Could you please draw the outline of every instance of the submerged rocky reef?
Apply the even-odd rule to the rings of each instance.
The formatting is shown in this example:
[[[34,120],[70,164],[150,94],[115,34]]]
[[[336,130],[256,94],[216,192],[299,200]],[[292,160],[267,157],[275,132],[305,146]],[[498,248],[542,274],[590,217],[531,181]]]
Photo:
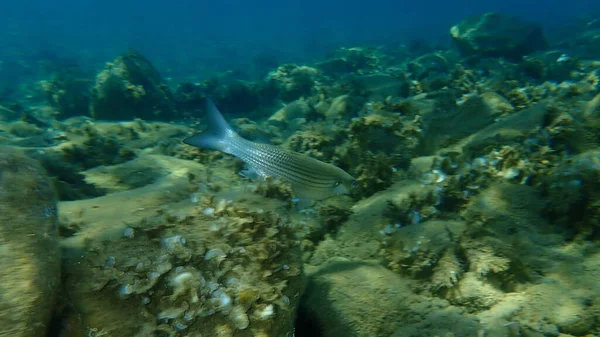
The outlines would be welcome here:
[[[413,46],[340,48],[328,58],[314,64],[277,66],[263,79],[251,82],[231,79],[226,75],[170,88],[149,61],[135,51],[127,51],[95,76],[70,70],[38,84],[37,104],[2,101],[0,109],[0,142],[11,147],[0,156],[0,200],[29,200],[38,212],[0,223],[0,233],[12,233],[12,228],[51,227],[55,214],[41,214],[39,203],[52,204],[51,188],[58,197],[58,229],[43,234],[45,246],[13,254],[29,254],[39,260],[17,258],[34,273],[44,273],[45,291],[15,287],[31,274],[0,276],[1,296],[21,296],[41,310],[26,314],[10,302],[0,303],[0,322],[45,321],[51,335],[18,326],[3,336],[140,336],[299,337],[310,336],[488,336],[493,337],[600,336],[600,194],[600,57],[597,37],[587,25],[572,38],[582,42],[575,48],[564,42],[547,41],[539,27],[495,12],[461,22],[449,30],[456,47],[417,48]],[[242,137],[267,142],[334,164],[356,177],[358,186],[349,194],[328,199],[308,207],[299,207],[289,186],[278,180],[254,181],[237,174],[244,167],[238,158],[184,145],[181,140],[203,128],[203,98],[211,96]],[[34,197],[15,188],[14,179],[38,186]],[[62,247],[62,290],[58,289],[57,243]],[[17,160],[32,168],[18,173],[9,164]],[[24,250],[38,244],[21,232]],[[7,270],[14,261],[0,258],[0,269]]]

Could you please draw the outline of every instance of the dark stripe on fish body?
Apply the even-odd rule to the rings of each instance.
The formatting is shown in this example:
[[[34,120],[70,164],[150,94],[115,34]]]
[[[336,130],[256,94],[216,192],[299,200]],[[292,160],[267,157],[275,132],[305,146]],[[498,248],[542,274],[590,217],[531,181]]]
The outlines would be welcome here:
[[[298,162],[294,163],[293,160],[288,160],[290,161],[281,162],[283,165],[273,168],[280,172],[280,174],[287,174],[297,179],[295,180],[302,180],[305,184],[309,184],[316,187],[319,186],[324,186],[331,187],[333,178],[322,174],[320,175],[316,175],[312,173],[308,173],[305,169],[306,165],[298,165]]]
[[[329,181],[334,180],[332,176],[324,176],[324,172],[320,171],[316,171],[309,165],[312,164],[318,165],[318,163],[305,163],[313,158],[307,157],[305,158],[299,155],[298,155],[283,152],[277,155],[284,157],[280,162],[285,162],[286,166],[294,169],[297,173],[301,173],[305,176],[309,176],[314,181]]]
[[[297,168],[295,167],[285,165],[285,167],[277,165],[265,165],[264,162],[252,160],[248,160],[251,164],[255,166],[259,169],[263,168],[266,171],[272,171],[264,173],[278,177],[285,178],[291,181],[291,182],[306,185],[312,187],[318,188],[325,187],[331,187],[331,181],[334,179],[312,179],[293,169]]]
[[[303,179],[309,182],[319,184],[319,181],[331,187],[331,181],[334,180],[332,176],[324,177],[322,172],[316,171],[305,165],[304,158],[297,158],[292,155],[274,148],[273,149],[265,145],[253,143],[244,139],[240,144],[237,142],[232,142],[235,149],[235,155],[248,162],[253,165],[256,169],[276,170],[281,175],[285,176],[286,169],[291,170],[295,173],[293,176],[299,179]]]
[[[315,171],[308,169],[304,163],[297,163],[304,158],[298,159],[284,152],[281,152],[248,142],[249,144],[243,144],[250,148],[252,152],[259,152],[253,154],[263,158],[259,160],[254,156],[248,156],[247,152],[237,146],[241,153],[238,153],[242,159],[250,163],[257,170],[272,171],[264,173],[287,179],[294,183],[305,185],[309,187],[321,189],[326,188],[332,188],[333,177],[327,177],[322,174],[320,175]]]
[[[279,176],[285,177],[287,179],[295,183],[304,185],[305,186],[313,188],[328,188],[332,187],[332,179],[324,180],[320,183],[304,176],[292,170],[277,170]]]

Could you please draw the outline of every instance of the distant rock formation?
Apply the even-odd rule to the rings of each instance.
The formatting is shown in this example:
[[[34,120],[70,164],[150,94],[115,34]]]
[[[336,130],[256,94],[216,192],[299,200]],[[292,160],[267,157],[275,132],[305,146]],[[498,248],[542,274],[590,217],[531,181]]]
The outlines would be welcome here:
[[[172,120],[179,117],[172,94],[158,72],[147,59],[137,52],[132,50],[125,53],[106,65],[105,69],[97,75],[95,84],[92,89],[91,104],[91,116],[97,119],[114,120],[131,120],[135,118],[140,118],[146,120]]]
[[[450,28],[450,34],[461,54],[465,56],[480,57],[504,57],[517,60],[523,56],[532,52],[542,50],[547,48],[547,42],[541,27],[537,24],[533,23],[523,22],[519,18],[492,12],[478,16],[469,18]]]

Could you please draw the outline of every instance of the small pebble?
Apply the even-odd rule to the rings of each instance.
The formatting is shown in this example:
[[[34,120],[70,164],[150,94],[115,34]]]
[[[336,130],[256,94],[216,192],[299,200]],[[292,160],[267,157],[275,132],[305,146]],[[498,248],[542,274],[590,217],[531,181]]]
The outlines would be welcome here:
[[[109,256],[107,259],[106,264],[111,267],[115,266],[116,262],[114,257],[113,256]]]
[[[386,225],[383,231],[385,235],[392,235],[395,231],[396,233],[396,228],[393,224],[389,224],[387,225]]]
[[[130,227],[126,228],[125,228],[123,232],[123,237],[130,238],[134,238],[135,232],[134,234],[134,229]]]

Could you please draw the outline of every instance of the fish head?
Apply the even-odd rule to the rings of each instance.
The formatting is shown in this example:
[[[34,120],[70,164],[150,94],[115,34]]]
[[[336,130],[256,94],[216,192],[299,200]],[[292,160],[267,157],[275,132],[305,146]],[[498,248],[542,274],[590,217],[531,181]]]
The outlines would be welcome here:
[[[334,182],[333,189],[334,194],[337,195],[347,194],[357,187],[357,183],[356,179],[344,171],[342,175],[341,173]]]

